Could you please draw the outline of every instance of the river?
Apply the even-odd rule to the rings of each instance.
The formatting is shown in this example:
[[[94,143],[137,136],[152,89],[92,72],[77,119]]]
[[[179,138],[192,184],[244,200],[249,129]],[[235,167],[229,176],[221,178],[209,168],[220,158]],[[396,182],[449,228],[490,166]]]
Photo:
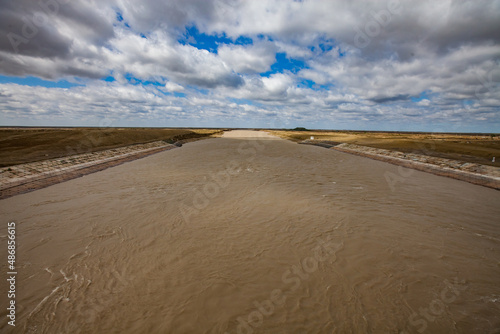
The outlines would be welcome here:
[[[257,132],[233,131],[220,138],[203,140],[50,187],[0,201],[2,276],[7,277],[7,223],[16,222],[16,328],[7,324],[8,281],[0,280],[2,299],[0,330],[4,333],[407,333],[498,333],[500,329],[500,192],[495,190],[314,146],[301,145]]]

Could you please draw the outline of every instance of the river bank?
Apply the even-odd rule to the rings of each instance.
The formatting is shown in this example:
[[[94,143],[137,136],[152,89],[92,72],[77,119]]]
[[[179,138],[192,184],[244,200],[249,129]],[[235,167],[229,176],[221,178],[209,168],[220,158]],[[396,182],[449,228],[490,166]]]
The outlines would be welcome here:
[[[130,161],[138,159],[160,152],[178,147],[178,146],[161,141],[151,143],[128,146],[114,149],[69,156],[57,159],[53,159],[1,168],[0,169],[0,200],[23,193],[39,189],[75,178],[99,171]]]
[[[340,143],[331,141],[311,140],[306,140],[299,143],[319,146],[376,160],[387,162],[392,164],[430,173],[441,176],[448,177],[500,190],[500,168],[476,163],[467,162],[412,153],[407,153],[346,143]]]

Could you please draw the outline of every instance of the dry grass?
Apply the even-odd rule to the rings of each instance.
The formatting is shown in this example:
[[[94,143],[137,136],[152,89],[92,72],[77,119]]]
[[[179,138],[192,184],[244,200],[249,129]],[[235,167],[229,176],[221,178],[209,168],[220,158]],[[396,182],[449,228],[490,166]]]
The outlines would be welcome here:
[[[216,137],[221,135],[222,130],[212,129],[175,129],[153,128],[0,128],[0,167],[83,153],[160,140],[174,142],[178,140],[207,137]],[[309,139],[312,135],[316,139],[357,144],[372,147],[433,156],[489,165],[500,167],[500,136],[484,135],[412,133],[357,132],[353,131],[293,131],[265,130],[275,135],[289,140],[298,141]],[[492,157],[496,157],[497,162],[491,163]]]
[[[383,149],[395,150],[407,153],[413,153],[482,164],[500,167],[500,136],[496,135],[441,134],[419,133],[364,132],[343,131],[269,131],[274,135],[294,141],[300,141],[308,139],[312,136],[316,139],[333,141],[345,143],[349,143]],[[492,157],[496,157],[496,163],[492,162]]]
[[[221,130],[207,129],[173,129],[151,128],[0,128],[0,167],[2,167],[60,157],[76,154],[92,152],[135,144],[146,143],[161,140],[172,142],[179,140],[205,137],[218,134]]]

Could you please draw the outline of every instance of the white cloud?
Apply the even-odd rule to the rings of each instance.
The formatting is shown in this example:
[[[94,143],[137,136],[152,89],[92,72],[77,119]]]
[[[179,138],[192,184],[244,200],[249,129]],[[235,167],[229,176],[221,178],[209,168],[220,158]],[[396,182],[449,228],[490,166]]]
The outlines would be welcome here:
[[[190,45],[178,44],[167,35],[161,32],[153,33],[146,39],[124,30],[117,32],[117,37],[109,42],[111,49],[103,49],[111,69],[118,73],[129,73],[142,79],[162,77],[169,78],[181,83],[190,84],[206,87],[214,87],[219,85],[238,86],[243,80],[216,55],[205,50],[196,48]]]
[[[170,81],[165,84],[165,89],[170,92],[180,92],[184,90],[184,87],[180,85]]]
[[[271,42],[262,42],[255,45],[223,45],[219,47],[218,52],[219,57],[228,65],[228,67],[239,73],[260,73],[269,71],[271,66],[275,61],[276,48]]]
[[[422,122],[441,120],[481,120],[490,127],[500,123],[499,103],[500,89],[500,1],[406,1],[394,2],[361,0],[348,2],[315,0],[304,1],[182,0],[143,0],[140,5],[130,0],[110,0],[69,3],[48,14],[45,23],[37,25],[37,32],[15,48],[7,36],[23,34],[23,19],[44,12],[39,2],[20,0],[14,2],[2,2],[0,13],[0,73],[15,76],[35,76],[52,80],[80,78],[88,87],[75,87],[65,90],[0,84],[1,102],[3,118],[61,119],[88,119],[103,114],[127,115],[126,119],[134,119],[134,113],[141,113],[141,119],[171,117],[199,119],[210,116],[231,119],[243,113],[261,119],[275,115],[319,122],[355,119],[405,123],[419,114]],[[252,39],[253,44],[239,45],[223,42],[215,53],[179,42],[187,26],[194,25],[202,33],[236,39],[241,36]],[[269,70],[275,61],[277,52],[285,52],[288,58],[299,59],[306,65],[298,71],[283,70],[267,77],[258,75]],[[129,85],[130,76],[145,81],[157,81],[163,86]],[[354,42],[360,30],[368,40],[362,48]],[[118,80],[110,85],[96,80],[111,75]],[[423,91],[432,96],[415,104],[411,98],[420,98]],[[303,78],[315,82],[313,89],[303,88]],[[164,92],[181,92],[187,96],[179,98]],[[118,21],[116,11],[121,13],[124,21]],[[328,85],[328,90],[319,89],[317,85]],[[399,3],[396,11],[389,3]],[[236,103],[230,99],[248,100]]]
[[[272,94],[285,94],[287,90],[291,86],[293,82],[289,75],[283,74],[274,74],[273,76],[267,77],[262,78],[262,82],[266,91],[270,92]]]
[[[318,84],[323,85],[329,82],[329,80],[327,76],[321,71],[314,70],[308,69],[304,69],[299,72],[299,76],[306,79],[310,80]]]
[[[423,99],[416,104],[419,106],[429,106],[431,103],[431,101],[427,99]]]

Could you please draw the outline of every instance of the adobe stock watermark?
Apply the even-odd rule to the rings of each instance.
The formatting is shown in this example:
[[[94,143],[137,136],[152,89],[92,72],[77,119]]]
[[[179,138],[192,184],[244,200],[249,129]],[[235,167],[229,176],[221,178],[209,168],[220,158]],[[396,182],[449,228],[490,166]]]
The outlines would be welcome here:
[[[16,262],[16,222],[9,222],[7,225],[8,232],[7,261],[8,267],[7,276],[7,280],[9,288],[7,295],[9,301],[7,309],[8,313],[7,316],[8,320],[8,324],[15,327],[16,317],[16,278],[17,273]]]
[[[400,0],[389,0],[387,3],[386,9],[382,9],[376,12],[372,10],[370,13],[371,19],[366,23],[362,29],[357,26],[356,25],[353,29],[356,33],[353,40],[354,44],[357,48],[362,49],[366,47],[371,43],[372,39],[376,37],[381,33],[382,29],[389,25],[392,20],[394,15],[400,15],[401,11],[400,4]]]
[[[237,321],[236,330],[236,334],[252,334],[257,329],[263,325],[265,319],[274,314],[278,307],[283,307],[289,294],[293,293],[301,286],[302,282],[309,279],[310,275],[316,272],[319,268],[319,264],[327,260],[336,260],[336,254],[343,246],[343,242],[336,243],[329,239],[325,240],[319,239],[316,246],[313,250],[313,255],[302,259],[298,264],[292,266],[283,272],[281,279],[283,286],[272,290],[269,294],[269,298],[262,301],[255,300],[253,303],[255,309],[245,316],[238,316],[236,320]],[[226,331],[225,334],[231,334]]]
[[[461,291],[466,290],[461,281],[460,283],[457,277],[455,278],[453,284],[447,280],[444,281],[445,287],[441,291],[438,297],[432,300],[427,307],[419,307],[418,312],[414,312],[409,318],[409,324],[420,333],[423,333],[428,327],[428,322],[434,322],[439,317],[443,315],[446,309],[446,304],[452,304],[459,296]],[[409,334],[407,331],[403,331],[399,334]]]
[[[209,205],[210,201],[218,196],[222,190],[226,188],[230,184],[231,178],[239,174],[244,169],[244,163],[253,161],[259,152],[263,151],[265,146],[264,141],[266,140],[257,138],[254,140],[246,140],[239,144],[237,151],[239,156],[243,158],[237,160],[233,159],[228,162],[223,170],[205,177],[207,181],[203,186],[194,189],[191,203],[180,203],[179,209],[183,218],[186,223],[190,222],[191,216],[199,214],[201,210],[205,209]]]
[[[40,10],[35,12],[31,16],[27,15],[22,18],[23,24],[19,32],[8,32],[7,37],[15,53],[19,53],[19,46],[22,44],[27,44],[38,35],[40,28],[49,24],[50,23],[49,16],[58,14],[60,9],[60,5],[67,5],[71,0],[38,0],[37,3]]]

